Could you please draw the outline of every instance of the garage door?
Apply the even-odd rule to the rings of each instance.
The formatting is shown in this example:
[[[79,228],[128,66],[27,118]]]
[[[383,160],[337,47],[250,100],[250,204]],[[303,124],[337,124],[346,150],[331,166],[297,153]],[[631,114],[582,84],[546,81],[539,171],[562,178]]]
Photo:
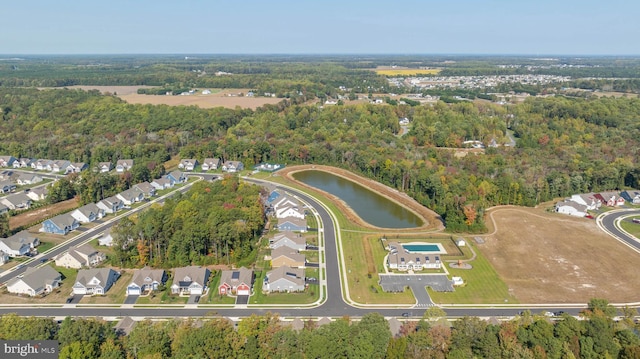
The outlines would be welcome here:
[[[250,294],[250,290],[246,289],[248,290],[238,290],[237,294],[240,295],[248,295]]]
[[[140,288],[131,288],[127,290],[127,295],[140,295],[141,293],[141,292]]]

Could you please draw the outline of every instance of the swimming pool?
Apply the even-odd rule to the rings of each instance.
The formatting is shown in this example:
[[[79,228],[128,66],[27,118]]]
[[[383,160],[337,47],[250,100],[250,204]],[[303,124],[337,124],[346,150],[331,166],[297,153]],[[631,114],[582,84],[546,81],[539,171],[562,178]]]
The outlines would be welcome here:
[[[441,253],[445,251],[437,244],[433,244],[423,243],[425,244],[417,243],[411,243],[409,244],[402,244],[402,246],[407,252],[412,253]]]

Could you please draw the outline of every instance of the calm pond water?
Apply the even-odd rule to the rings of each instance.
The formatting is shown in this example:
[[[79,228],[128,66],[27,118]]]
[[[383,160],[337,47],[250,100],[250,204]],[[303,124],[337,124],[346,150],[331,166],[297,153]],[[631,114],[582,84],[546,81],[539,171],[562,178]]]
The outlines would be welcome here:
[[[412,228],[421,226],[423,224],[422,220],[409,210],[366,188],[348,180],[323,171],[309,170],[295,173],[294,178],[306,184],[332,194],[338,197],[346,203],[365,221],[376,226],[386,228]]]

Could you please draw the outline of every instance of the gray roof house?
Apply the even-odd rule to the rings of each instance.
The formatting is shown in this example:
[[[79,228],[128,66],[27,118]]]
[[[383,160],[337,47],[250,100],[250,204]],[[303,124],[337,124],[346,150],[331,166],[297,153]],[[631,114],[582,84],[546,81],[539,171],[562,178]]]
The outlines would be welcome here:
[[[116,197],[120,199],[124,204],[125,205],[129,205],[142,201],[144,198],[144,193],[138,189],[134,187],[117,194]]]
[[[133,188],[137,189],[137,190],[141,191],[146,198],[155,196],[156,188],[150,184],[151,183],[145,181],[134,185]]]
[[[40,186],[25,190],[25,194],[34,201],[38,201],[46,199],[46,198],[48,194],[48,190],[47,186]]]
[[[14,183],[9,180],[0,180],[0,193],[9,193],[15,190],[17,188],[16,187],[15,183]]]
[[[158,190],[162,190],[173,187],[173,184],[168,178],[164,177],[162,178],[156,179],[151,182],[151,186],[152,186]]]
[[[6,238],[0,238],[0,251],[4,252],[11,257],[21,256],[26,254],[32,251],[40,244],[39,239],[35,237],[25,230],[24,230]]]
[[[0,167],[13,167],[13,165],[16,160],[16,158],[12,156],[0,156]]]
[[[97,205],[100,208],[104,210],[104,212],[108,214],[115,213],[120,210],[124,207],[124,204],[122,200],[116,196],[112,196],[104,199],[98,202]]]
[[[105,214],[105,210],[100,208],[94,203],[90,203],[71,212],[71,216],[77,220],[81,223],[88,223],[102,218]]]
[[[203,171],[216,170],[220,167],[220,163],[221,163],[220,159],[216,158],[205,158],[201,166],[201,167]]]
[[[281,266],[283,267],[276,268],[268,272],[264,280],[263,291],[268,292],[297,292],[304,291],[305,287],[305,280],[304,269],[300,268],[291,268],[287,266]]]
[[[7,282],[7,289],[10,293],[34,296],[49,293],[59,286],[61,281],[61,274],[56,271],[50,266],[47,265],[39,268],[29,268],[22,277],[13,279]]]
[[[206,290],[206,286],[209,280],[210,272],[207,268],[196,266],[189,266],[187,267],[182,267],[174,269],[173,283],[171,287],[171,292],[174,294],[193,294],[202,295]]]
[[[307,232],[307,224],[306,219],[304,219],[293,217],[286,217],[284,218],[278,218],[277,229],[280,231],[294,231]]]
[[[301,234],[290,231],[285,231],[277,234],[269,240],[269,248],[274,249],[283,246],[285,246],[301,251],[306,249],[306,240]]]
[[[220,295],[227,295],[231,294],[242,295],[250,295],[253,283],[253,271],[244,267],[238,268],[240,269],[226,270],[222,271],[218,289]]]
[[[74,247],[70,247],[67,252],[62,253],[55,258],[56,266],[61,267],[79,269],[83,267],[92,267],[105,260],[105,255],[88,244],[84,244]]]
[[[198,163],[197,159],[185,159],[181,160],[178,166],[178,168],[182,169],[186,171],[192,171],[196,168],[199,163]]]
[[[163,285],[167,279],[167,273],[162,269],[154,269],[147,267],[135,271],[131,282],[126,289],[126,295],[139,295],[145,292],[158,290],[159,286]]]
[[[28,196],[23,193],[17,193],[6,196],[0,200],[0,201],[10,209],[15,210],[27,209],[31,206],[32,200]]]
[[[33,173],[21,173],[18,178],[17,180],[17,184],[22,185],[28,185],[38,183],[43,181],[43,178]]]
[[[78,271],[75,284],[73,286],[73,293],[81,295],[102,295],[106,293],[120,276],[120,274],[114,270],[109,268],[95,268],[93,269],[82,269]]]
[[[52,218],[45,220],[42,224],[41,232],[59,234],[65,235],[70,232],[76,229],[80,226],[80,223],[68,213],[62,214]]]
[[[97,170],[101,173],[109,172],[112,168],[112,166],[111,162],[99,162],[97,168]]]
[[[131,170],[132,167],[134,163],[133,159],[126,159],[122,160],[118,160],[116,164],[116,171],[120,173],[123,172]]]
[[[71,165],[71,162],[67,160],[55,160],[48,169],[54,172],[66,171],[68,166]]]
[[[33,159],[27,158],[21,158],[15,161],[14,160],[13,167],[16,168],[27,168],[31,167],[31,163],[33,162]]]

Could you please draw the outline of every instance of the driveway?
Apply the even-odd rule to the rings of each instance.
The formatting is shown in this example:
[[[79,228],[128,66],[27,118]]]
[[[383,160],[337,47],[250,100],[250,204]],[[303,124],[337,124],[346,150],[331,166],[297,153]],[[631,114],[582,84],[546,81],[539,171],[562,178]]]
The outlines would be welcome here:
[[[84,296],[79,294],[76,294],[71,297],[67,298],[67,300],[66,304],[78,304],[80,301]]]
[[[406,286],[410,287],[416,299],[416,303],[415,307],[419,308],[433,306],[434,304],[427,292],[425,287],[430,287],[436,291],[453,291],[453,285],[446,275],[414,275],[386,275],[380,274],[380,284],[385,292],[403,292]]]
[[[247,295],[238,295],[236,299],[236,305],[247,305],[249,300],[249,296]]]
[[[201,295],[199,295],[191,294],[186,304],[197,304],[199,301],[201,297]]]
[[[135,304],[139,297],[139,295],[129,295],[125,297],[124,304],[132,305]]]

